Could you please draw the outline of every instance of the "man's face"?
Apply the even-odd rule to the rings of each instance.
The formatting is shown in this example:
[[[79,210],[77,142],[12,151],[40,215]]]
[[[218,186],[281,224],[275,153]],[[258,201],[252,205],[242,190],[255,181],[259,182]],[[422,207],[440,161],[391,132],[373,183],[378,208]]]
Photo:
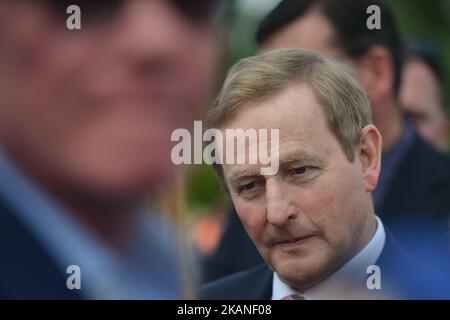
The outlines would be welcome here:
[[[34,2],[10,1],[0,8],[3,12],[2,33],[1,85],[0,102],[9,109],[2,111],[2,140],[12,154],[28,167],[56,183],[68,184],[83,189],[106,194],[139,194],[166,178],[170,172],[170,134],[175,128],[189,127],[203,101],[213,78],[215,54],[211,23],[196,21],[174,5],[174,1],[152,0],[126,0],[114,14],[101,21],[82,19],[89,14],[89,5],[81,8],[82,30],[69,31],[66,27],[66,13],[61,11],[62,19],[51,10]]]
[[[401,105],[405,112],[414,123],[422,136],[436,147],[444,151],[447,147],[449,125],[448,120],[443,110],[440,88],[439,82],[426,64],[418,59],[412,59],[404,66],[402,78],[402,85],[400,89],[400,99]]]
[[[365,188],[362,164],[358,154],[353,162],[349,161],[335,136],[330,131],[323,111],[311,89],[305,85],[293,85],[275,96],[264,101],[248,103],[242,106],[235,118],[225,123],[222,129],[279,129],[280,168],[277,174],[270,176],[260,176],[260,165],[223,165],[225,180],[237,212],[251,238],[266,261],[286,283],[301,290],[307,289],[331,274],[363,247],[363,237],[367,230],[368,222],[373,216],[370,194]]]

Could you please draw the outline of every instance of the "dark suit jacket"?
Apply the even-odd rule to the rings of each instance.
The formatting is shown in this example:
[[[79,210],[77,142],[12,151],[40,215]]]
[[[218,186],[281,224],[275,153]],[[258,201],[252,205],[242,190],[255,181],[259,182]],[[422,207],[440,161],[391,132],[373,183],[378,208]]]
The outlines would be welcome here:
[[[429,235],[427,228],[431,226],[436,233],[443,233],[447,231],[450,208],[450,158],[436,150],[415,133],[414,141],[403,161],[398,168],[381,204],[375,208],[377,215],[381,217],[385,226],[389,227],[401,244],[409,250],[413,251],[416,245],[414,239],[422,239]],[[263,261],[253,244],[246,233],[234,209],[230,211],[228,225],[221,240],[217,252],[210,257],[206,258],[204,266],[204,281],[208,282],[238,271],[245,270],[258,265]],[[444,235],[442,241],[448,240]],[[411,227],[409,231],[403,229]]]
[[[57,268],[56,264],[46,251],[23,224],[14,217],[11,210],[0,197],[0,299],[81,299],[82,297],[77,290],[69,290],[66,286],[66,280],[69,275],[64,274]]]
[[[378,215],[382,216],[384,223],[393,218],[407,218],[412,215],[429,219],[434,218],[438,218],[444,215],[448,216],[450,212],[450,158],[447,154],[440,153],[416,134],[415,140],[406,157],[397,170],[389,188],[386,191],[386,195],[381,204],[375,208]]]
[[[374,289],[367,292],[375,298],[383,298],[384,290],[394,288],[401,298],[410,298],[419,299],[436,297],[433,292],[430,292],[430,288],[436,288],[431,285],[426,277],[421,277],[424,271],[419,263],[405,251],[388,230],[386,230],[386,241],[382,252],[376,263],[380,268],[381,272],[381,290]],[[272,292],[273,271],[268,267],[266,263],[262,264],[250,270],[237,273],[215,281],[205,285],[199,290],[199,298],[206,300],[271,300]],[[445,297],[449,298],[448,291]],[[392,293],[388,290],[387,294]]]

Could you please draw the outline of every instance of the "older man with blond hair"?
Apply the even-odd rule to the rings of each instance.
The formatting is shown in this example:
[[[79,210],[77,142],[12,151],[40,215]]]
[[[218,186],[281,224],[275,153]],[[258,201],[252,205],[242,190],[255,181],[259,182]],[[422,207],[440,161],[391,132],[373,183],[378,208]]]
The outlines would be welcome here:
[[[382,140],[379,130],[372,124],[371,109],[365,93],[358,82],[340,64],[313,52],[296,49],[281,49],[241,60],[230,71],[221,91],[208,115],[209,126],[223,131],[229,129],[279,129],[279,141],[268,141],[279,145],[279,171],[270,175],[261,174],[262,163],[224,164],[214,166],[232,200],[241,221],[265,262],[255,269],[230,276],[207,285],[201,289],[200,296],[205,299],[306,299],[361,298],[402,296],[404,287],[399,285],[404,267],[411,263],[411,258],[399,245],[375,214],[371,194],[377,185],[380,172]]]

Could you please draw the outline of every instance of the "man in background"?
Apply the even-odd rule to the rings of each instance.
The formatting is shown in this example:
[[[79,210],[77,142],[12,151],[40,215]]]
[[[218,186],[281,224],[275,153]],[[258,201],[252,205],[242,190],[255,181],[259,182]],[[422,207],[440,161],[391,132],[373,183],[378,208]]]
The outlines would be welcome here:
[[[442,68],[439,59],[438,49],[434,46],[425,42],[416,40],[408,42],[408,56],[402,74],[402,81],[399,95],[400,105],[404,111],[407,117],[411,120],[422,137],[440,151],[446,151],[448,147],[449,129],[449,122],[447,112],[445,105],[444,88],[444,77]]]
[[[212,80],[216,53],[212,15],[216,1],[197,1],[193,2],[156,0],[77,1],[81,11],[81,30],[69,30],[66,26],[66,9],[73,1],[17,1],[7,0],[0,3],[0,282],[0,298],[17,299],[77,299],[81,298],[108,299],[162,299],[177,298],[182,295],[179,270],[181,265],[175,254],[175,235],[149,200],[157,187],[166,182],[172,175],[170,135],[178,127],[189,127],[204,99]]]

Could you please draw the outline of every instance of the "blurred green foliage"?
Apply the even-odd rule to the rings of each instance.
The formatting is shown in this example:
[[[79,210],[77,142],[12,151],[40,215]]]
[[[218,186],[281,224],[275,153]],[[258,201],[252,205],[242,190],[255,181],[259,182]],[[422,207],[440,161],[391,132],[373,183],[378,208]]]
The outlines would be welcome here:
[[[198,208],[210,207],[219,202],[223,199],[223,192],[215,173],[212,167],[205,164],[192,166],[192,167],[188,173],[187,178],[187,185],[186,194],[189,208],[196,212]]]

